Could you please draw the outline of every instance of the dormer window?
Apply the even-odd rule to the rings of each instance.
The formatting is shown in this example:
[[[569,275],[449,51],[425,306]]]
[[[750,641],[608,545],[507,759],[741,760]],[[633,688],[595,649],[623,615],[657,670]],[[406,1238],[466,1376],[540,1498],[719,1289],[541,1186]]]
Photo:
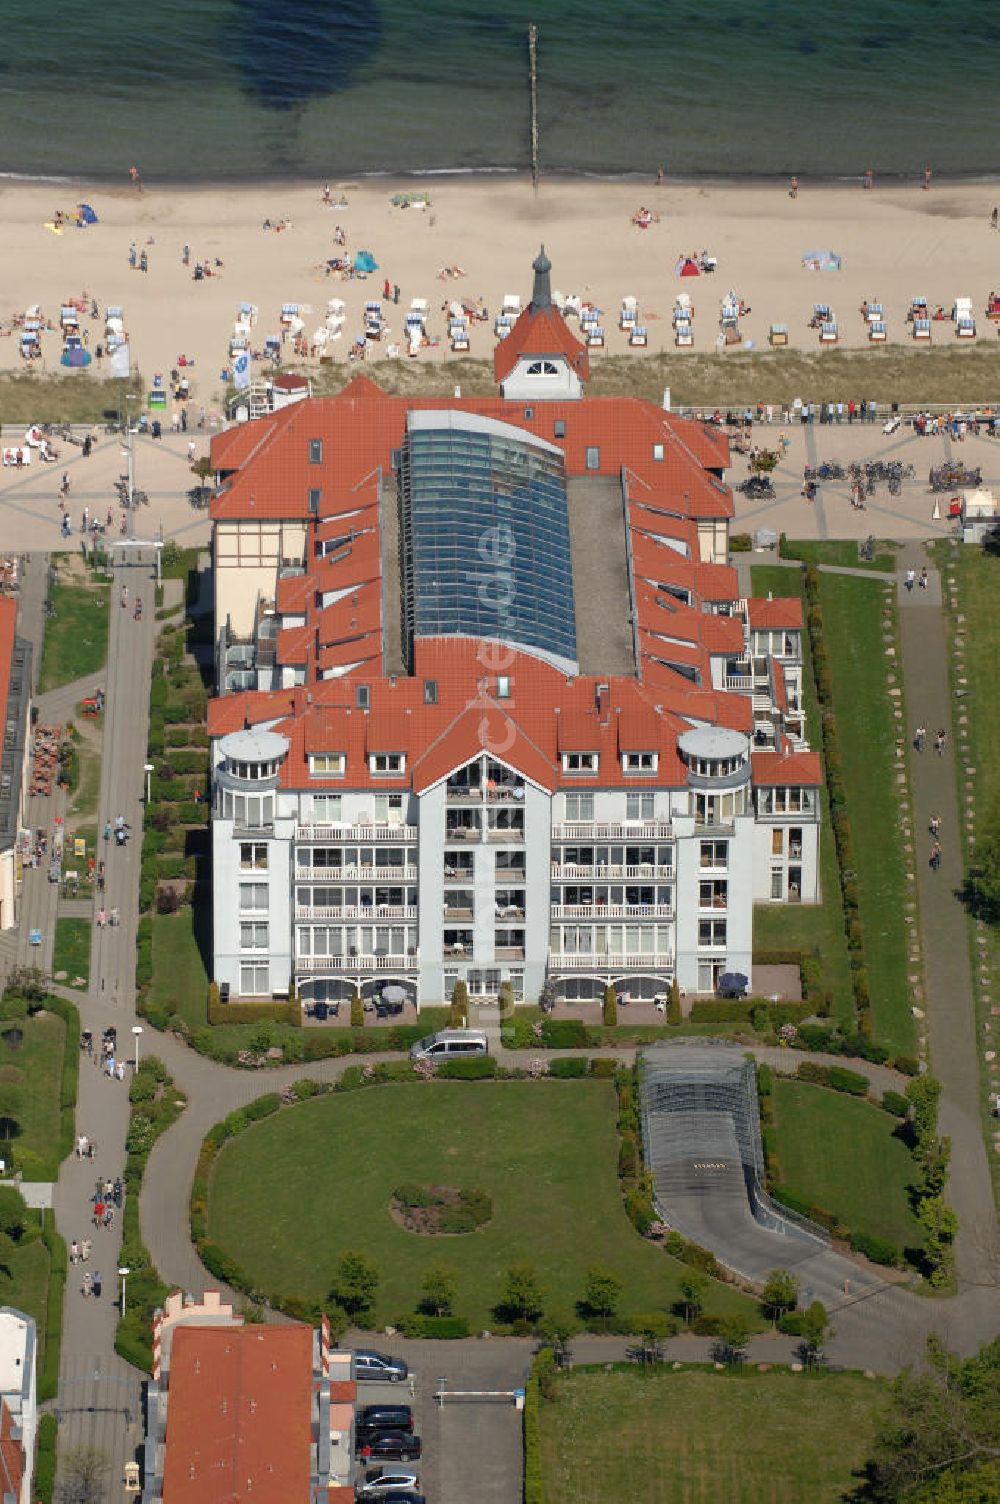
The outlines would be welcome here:
[[[321,464],[323,461],[323,441],[320,439],[309,439],[309,460],[310,464]]]
[[[627,774],[649,775],[657,773],[658,761],[658,752],[627,752],[622,754],[622,771]]]
[[[369,759],[370,772],[376,776],[401,776],[405,771],[405,756],[400,753],[383,753],[381,754],[370,754]]]
[[[559,368],[553,361],[544,359],[531,362],[526,368],[526,375],[530,377],[551,377],[559,375]]]
[[[567,752],[562,754],[562,763],[563,771],[570,774],[594,774],[598,771],[599,759],[597,752]]]
[[[309,768],[310,776],[324,778],[344,776],[346,768],[346,753],[330,753],[326,754],[309,754]]]

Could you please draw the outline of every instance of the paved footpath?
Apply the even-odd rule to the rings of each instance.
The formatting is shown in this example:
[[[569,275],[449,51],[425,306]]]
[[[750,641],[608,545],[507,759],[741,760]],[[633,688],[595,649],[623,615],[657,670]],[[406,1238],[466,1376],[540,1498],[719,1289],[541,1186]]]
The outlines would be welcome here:
[[[977,1059],[974,1001],[971,982],[969,920],[957,893],[964,881],[945,629],[938,572],[921,548],[910,546],[900,557],[900,569],[931,567],[931,591],[900,589],[900,630],[908,735],[920,724],[928,730],[926,750],[910,757],[916,840],[916,872],[923,943],[931,1067],[942,1086],[940,1127],[953,1141],[948,1196],[960,1220],[955,1260],[961,1289],[982,1306],[984,1323],[995,1328],[998,1297],[997,1225],[980,1110],[981,1079]],[[941,819],[942,866],[935,872],[928,865],[932,841],[927,824],[933,813]],[[947,731],[945,755],[935,753],[934,740],[939,728]]]
[[[62,1166],[54,1197],[57,1226],[66,1241],[91,1237],[94,1249],[87,1269],[103,1273],[102,1298],[84,1297],[81,1291],[83,1267],[71,1268],[65,1303],[58,1402],[61,1455],[75,1446],[97,1446],[110,1460],[106,1497],[117,1497],[124,1461],[133,1457],[141,1436],[140,1384],[142,1375],[114,1354],[120,1240],[120,1214],[109,1229],[92,1227],[90,1199],[97,1179],[113,1179],[123,1173],[128,1113],[128,1084],[108,1079],[98,1064],[82,1059],[77,1114],[78,1132],[88,1135],[97,1146],[94,1160],[67,1159]],[[112,599],[98,829],[121,813],[132,828],[133,838],[123,847],[107,844],[106,906],[120,909],[121,926],[93,930],[90,991],[87,995],[68,993],[80,1007],[83,1025],[95,1031],[95,1039],[108,1024],[116,1026],[122,1057],[131,1058],[133,1048],[135,947],[147,728],[147,709],[155,622],[152,554],[117,566]],[[142,620],[134,619],[133,603],[138,593],[144,601]],[[127,609],[118,604],[123,583],[130,589]]]

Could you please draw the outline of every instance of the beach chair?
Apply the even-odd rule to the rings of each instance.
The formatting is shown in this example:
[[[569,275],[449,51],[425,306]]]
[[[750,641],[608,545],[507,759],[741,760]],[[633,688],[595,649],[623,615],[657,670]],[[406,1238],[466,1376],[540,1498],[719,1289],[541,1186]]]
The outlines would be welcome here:
[[[456,323],[451,326],[450,337],[451,348],[454,353],[461,353],[468,352],[470,348],[469,334],[467,325],[463,323]]]
[[[512,314],[514,319],[521,313],[521,300],[518,294],[514,293],[504,295],[502,306],[503,313]]]
[[[619,328],[623,331],[630,331],[636,324],[638,315],[637,300],[634,296],[628,295],[622,298],[619,319]]]
[[[629,347],[646,347],[648,343],[648,336],[646,326],[637,325],[632,328],[629,337]]]
[[[959,316],[956,320],[956,336],[960,339],[975,339],[977,334],[975,320],[970,314]]]
[[[420,314],[425,320],[429,310],[428,300],[424,298],[416,297],[411,300],[410,310],[412,313]]]
[[[346,311],[346,305],[343,299],[337,298],[332,298],[327,301],[326,309],[328,316],[343,316]]]
[[[283,328],[289,328],[293,319],[299,314],[299,307],[297,303],[284,303],[281,309],[280,322]]]
[[[880,322],[884,319],[884,312],[883,305],[877,302],[869,302],[867,306],[866,321],[869,324]]]
[[[587,326],[586,335],[586,343],[588,347],[595,348],[603,348],[605,345],[605,334],[604,330],[599,323],[592,323]]]
[[[513,319],[510,314],[501,313],[497,315],[495,322],[495,334],[498,339],[503,339],[509,334],[513,326]]]
[[[886,343],[887,339],[887,333],[884,321],[878,320],[869,323],[868,330],[868,338],[870,343]]]
[[[579,317],[581,311],[582,301],[578,295],[572,294],[566,296],[564,300],[563,313],[565,317],[574,316]]]
[[[914,319],[928,317],[928,305],[926,297],[920,296],[914,296],[911,301],[911,305],[910,309],[911,315]]]
[[[412,322],[408,318],[406,331],[408,344],[407,354],[412,358],[418,356],[423,343],[423,332],[422,325],[419,320]]]
[[[252,327],[256,324],[259,310],[257,306],[249,302],[241,302],[239,306],[239,322],[247,324]]]
[[[265,356],[276,361],[280,359],[281,344],[281,340],[280,336],[274,335],[265,336],[264,349]]]
[[[777,323],[771,323],[769,331],[768,339],[769,345],[773,348],[788,346],[788,329],[785,324]]]
[[[821,323],[819,334],[819,343],[823,345],[837,344],[839,338],[837,325],[835,321],[828,318]]]
[[[676,346],[683,348],[693,346],[693,333],[691,324],[689,320],[677,319],[675,323],[675,330],[674,341]]]
[[[915,341],[931,342],[931,323],[929,319],[925,317],[915,317],[912,324],[912,336]]]

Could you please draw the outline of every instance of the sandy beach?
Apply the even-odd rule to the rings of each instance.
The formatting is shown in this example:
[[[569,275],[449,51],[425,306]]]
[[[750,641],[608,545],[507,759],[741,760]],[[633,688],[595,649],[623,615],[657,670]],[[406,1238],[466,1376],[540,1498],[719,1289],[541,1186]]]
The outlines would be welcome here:
[[[721,299],[732,288],[751,310],[739,321],[745,347],[766,348],[771,323],[787,325],[790,349],[816,350],[819,333],[808,327],[815,303],[829,303],[838,321],[840,347],[868,345],[862,302],[883,303],[889,343],[912,342],[905,315],[915,294],[950,311],[955,297],[971,297],[980,344],[996,338],[984,312],[988,294],[1000,281],[996,265],[1000,234],[989,225],[996,187],[990,183],[876,188],[803,184],[795,200],[777,184],[662,185],[580,180],[543,182],[537,193],[522,178],[434,178],[402,184],[386,178],[331,185],[334,206],[323,204],[322,185],[117,189],[85,184],[7,183],[0,189],[0,320],[7,335],[17,314],[34,302],[58,325],[59,303],[84,291],[100,305],[122,304],[133,357],[148,385],[155,372],[167,377],[182,353],[192,360],[192,401],[218,407],[232,326],[242,301],[259,308],[252,346],[279,332],[282,303],[299,303],[307,337],[324,321],[327,300],[339,296],[347,305],[342,337],[327,349],[340,362],[361,330],[364,302],[382,295],[384,280],[400,288],[399,308],[388,307],[388,334],[366,352],[375,369],[396,342],[405,350],[403,323],[412,298],[428,299],[430,341],[415,361],[449,357],[444,303],[459,298],[484,304],[491,318],[472,327],[470,355],[485,359],[494,349],[493,319],[506,293],[530,294],[530,261],[542,240],[552,260],[554,286],[602,309],[608,354],[629,349],[617,320],[623,295],[635,296],[651,352],[673,348],[672,310],[677,293],[688,293],[694,308],[694,350],[704,353],[716,348]],[[326,261],[364,248],[374,254],[379,270],[363,280],[326,275]],[[100,223],[55,234],[45,224],[82,200],[94,206]],[[719,261],[715,274],[681,279],[674,271],[679,256],[704,250]],[[827,248],[841,255],[841,271],[814,272],[801,265],[805,253]],[[393,192],[425,187],[431,203],[426,209],[393,207]],[[17,340],[0,337],[0,370],[21,367]],[[61,344],[56,332],[43,338],[43,369],[57,370]],[[931,325],[934,345],[957,344],[951,321]],[[193,263],[221,261],[212,277],[194,281]],[[647,229],[636,228],[631,217],[642,205],[656,217]],[[129,268],[129,249],[147,252],[149,271]],[[104,327],[88,320],[92,350]],[[462,268],[461,277],[438,278],[444,266]],[[344,251],[333,242],[337,225],[347,234]],[[182,265],[183,245],[189,245],[192,266]]]

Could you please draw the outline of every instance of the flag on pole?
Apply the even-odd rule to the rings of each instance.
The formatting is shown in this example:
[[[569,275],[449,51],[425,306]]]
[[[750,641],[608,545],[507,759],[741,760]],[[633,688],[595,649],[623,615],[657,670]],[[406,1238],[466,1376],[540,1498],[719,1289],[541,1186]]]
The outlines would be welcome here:
[[[247,388],[250,384],[250,359],[248,351],[238,351],[233,360],[233,367],[234,387],[238,390]]]

